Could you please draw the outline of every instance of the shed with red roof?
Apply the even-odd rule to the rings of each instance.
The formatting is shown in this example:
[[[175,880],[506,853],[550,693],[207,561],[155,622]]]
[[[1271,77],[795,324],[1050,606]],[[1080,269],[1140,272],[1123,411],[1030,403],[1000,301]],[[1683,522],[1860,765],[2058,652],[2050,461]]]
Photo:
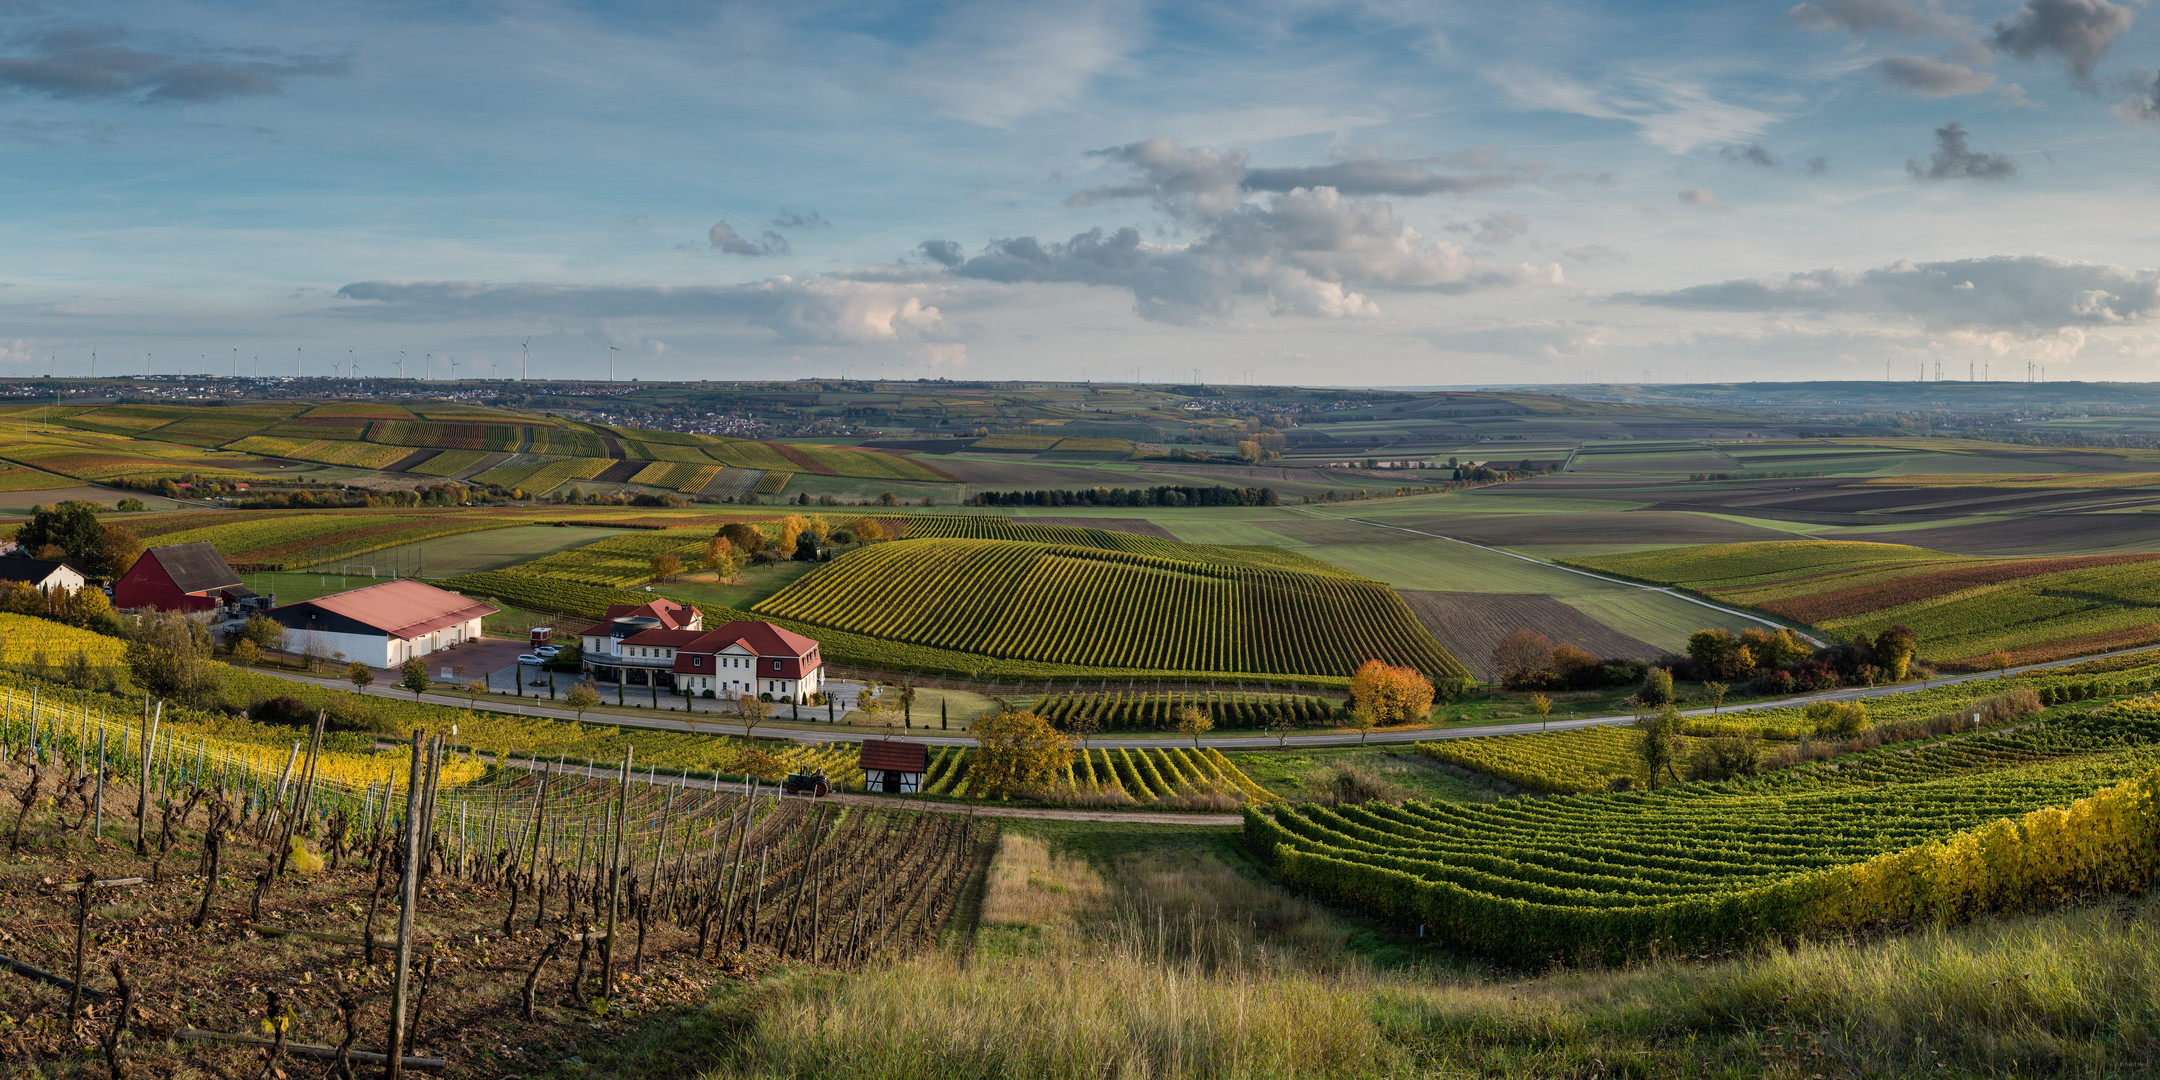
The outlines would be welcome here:
[[[398,579],[270,609],[266,614],[288,629],[288,650],[359,660],[376,667],[393,667],[412,659],[480,638],[483,618],[501,609],[414,579]]]

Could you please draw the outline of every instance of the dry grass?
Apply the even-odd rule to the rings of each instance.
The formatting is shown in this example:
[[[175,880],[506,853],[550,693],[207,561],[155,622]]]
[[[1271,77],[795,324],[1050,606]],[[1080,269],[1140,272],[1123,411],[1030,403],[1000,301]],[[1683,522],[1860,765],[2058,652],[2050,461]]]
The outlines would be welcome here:
[[[1008,833],[1002,835],[987,878],[981,920],[985,925],[1043,927],[1074,924],[1082,915],[1100,910],[1105,898],[1105,883],[1084,860],[1053,854],[1039,838]]]

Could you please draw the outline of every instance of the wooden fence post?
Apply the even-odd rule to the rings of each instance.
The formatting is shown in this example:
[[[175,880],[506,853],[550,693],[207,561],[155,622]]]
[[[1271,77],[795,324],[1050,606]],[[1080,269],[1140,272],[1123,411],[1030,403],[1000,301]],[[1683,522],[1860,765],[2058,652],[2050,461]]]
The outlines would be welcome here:
[[[421,804],[422,747],[423,731],[415,730],[412,737],[411,760],[405,821],[405,862],[401,880],[401,907],[395,956],[390,1024],[385,1075],[390,1080],[399,1080],[403,1072],[402,1050],[405,1040],[406,1006],[412,950],[411,929],[418,896],[421,828],[418,820]]]

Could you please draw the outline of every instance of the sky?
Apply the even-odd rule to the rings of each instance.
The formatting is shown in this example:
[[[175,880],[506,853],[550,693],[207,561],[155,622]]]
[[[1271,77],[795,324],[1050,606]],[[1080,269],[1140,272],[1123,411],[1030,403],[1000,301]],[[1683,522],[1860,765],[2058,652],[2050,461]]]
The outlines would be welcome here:
[[[1811,0],[1801,3],[1000,2],[972,4],[422,2],[0,2],[0,377],[157,372],[359,374],[620,379],[948,378],[1367,385],[1936,378],[2153,380],[2160,372],[2160,15],[2142,0]]]

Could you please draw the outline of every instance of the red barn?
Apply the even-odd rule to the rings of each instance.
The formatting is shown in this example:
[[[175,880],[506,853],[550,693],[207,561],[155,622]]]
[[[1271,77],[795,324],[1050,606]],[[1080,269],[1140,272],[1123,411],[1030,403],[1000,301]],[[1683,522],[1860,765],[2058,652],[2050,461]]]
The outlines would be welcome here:
[[[253,595],[209,541],[149,548],[114,585],[114,606],[121,609],[153,608],[166,611],[205,612]]]

